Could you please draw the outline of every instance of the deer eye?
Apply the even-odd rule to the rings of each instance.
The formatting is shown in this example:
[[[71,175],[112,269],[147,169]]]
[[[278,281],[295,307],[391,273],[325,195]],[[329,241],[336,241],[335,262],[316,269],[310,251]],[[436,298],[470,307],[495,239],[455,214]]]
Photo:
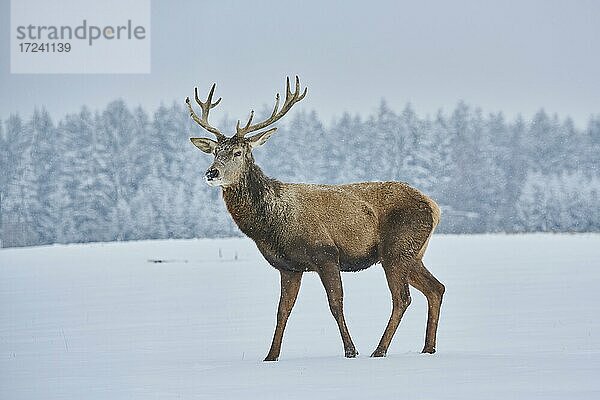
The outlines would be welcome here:
[[[238,157],[241,156],[242,152],[243,151],[239,150],[233,153],[234,157]]]

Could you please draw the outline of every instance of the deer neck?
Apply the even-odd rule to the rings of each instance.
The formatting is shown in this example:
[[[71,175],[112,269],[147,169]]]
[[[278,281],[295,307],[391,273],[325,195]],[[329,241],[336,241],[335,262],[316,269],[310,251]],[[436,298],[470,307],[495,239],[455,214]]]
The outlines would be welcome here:
[[[238,183],[223,189],[223,196],[228,210],[236,223],[243,233],[255,240],[261,240],[277,233],[281,224],[281,220],[285,218],[283,211],[283,206],[280,195],[282,183],[277,180],[267,177],[256,164],[251,163],[243,173]]]

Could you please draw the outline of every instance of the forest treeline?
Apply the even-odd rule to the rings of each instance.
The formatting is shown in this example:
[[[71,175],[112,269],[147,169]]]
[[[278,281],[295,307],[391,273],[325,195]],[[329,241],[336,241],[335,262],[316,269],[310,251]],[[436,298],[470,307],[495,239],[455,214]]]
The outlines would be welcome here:
[[[461,102],[451,112],[419,117],[409,105],[400,111],[391,110],[383,100],[370,116],[344,115],[325,125],[313,111],[292,114],[265,146],[254,152],[258,163],[268,175],[286,181],[325,183],[339,183],[372,180],[398,180],[407,182],[433,197],[441,205],[443,216],[437,232],[454,233],[507,232],[579,232],[600,231],[600,115],[591,117],[586,128],[578,129],[570,118],[560,118],[540,110],[529,120],[519,117],[509,121],[500,113],[486,114]],[[203,173],[212,159],[194,148],[187,138],[204,134],[180,104],[159,107],[151,116],[140,108],[131,109],[121,100],[109,103],[104,110],[93,112],[86,108],[54,122],[45,110],[36,110],[28,120],[14,114],[0,122],[0,227],[3,247],[59,243],[145,239],[240,236],[227,212],[217,189],[204,184]],[[234,121],[225,118],[218,126],[233,133]]]

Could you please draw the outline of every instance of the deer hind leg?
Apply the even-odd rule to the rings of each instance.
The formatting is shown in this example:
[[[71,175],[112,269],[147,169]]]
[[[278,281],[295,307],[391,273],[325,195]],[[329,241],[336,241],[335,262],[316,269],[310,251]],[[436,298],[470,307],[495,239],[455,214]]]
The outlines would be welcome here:
[[[350,358],[355,358],[358,354],[351,338],[345,321],[343,309],[343,290],[340,270],[338,265],[333,263],[324,265],[317,270],[326,292],[331,312],[337,323],[340,332],[344,347],[345,357]]]
[[[297,297],[301,282],[302,272],[295,272],[280,270],[281,284],[281,290],[277,316],[277,322],[270,350],[264,361],[276,361],[279,356],[284,332],[286,324]]]
[[[428,315],[426,331],[425,344],[422,352],[433,354],[436,350],[436,335],[443,295],[445,291],[444,285],[435,278],[426,268],[421,260],[417,260],[414,266],[409,273],[409,283],[420,291],[426,296],[428,303]]]
[[[404,313],[410,304],[411,300],[409,288],[409,280],[410,272],[414,267],[416,260],[420,260],[420,254],[423,252],[433,228],[433,221],[430,208],[424,208],[410,209],[402,208],[391,211],[381,225],[382,240],[379,251],[383,268],[392,298],[392,312],[388,324],[378,345],[372,355],[374,357],[381,357],[386,355],[389,346]]]
[[[411,303],[411,299],[409,290],[407,270],[403,264],[392,264],[383,262],[383,266],[392,299],[392,310],[390,318],[380,341],[376,349],[371,355],[371,357],[385,357],[389,346],[405,311]]]

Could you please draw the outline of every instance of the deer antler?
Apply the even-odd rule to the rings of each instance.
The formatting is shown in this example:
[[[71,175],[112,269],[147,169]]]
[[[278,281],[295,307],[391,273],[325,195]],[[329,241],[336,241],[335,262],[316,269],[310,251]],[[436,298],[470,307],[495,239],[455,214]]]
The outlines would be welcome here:
[[[194,88],[195,96],[195,100],[200,107],[202,111],[202,116],[201,118],[196,114],[191,105],[189,97],[186,97],[185,101],[187,105],[190,112],[190,115],[194,121],[206,130],[212,133],[217,137],[218,141],[221,141],[227,138],[218,130],[218,129],[210,125],[208,121],[208,117],[210,110],[219,104],[222,98],[219,98],[216,102],[212,103],[212,99],[216,85],[216,83],[212,85],[212,86],[207,99],[204,103],[201,101],[198,95],[198,88],[196,87]]]
[[[286,97],[282,108],[278,111],[280,96],[278,92],[276,95],[276,99],[273,111],[270,117],[264,121],[253,125],[251,125],[254,115],[254,110],[251,111],[249,119],[244,127],[240,127],[240,121],[238,120],[236,127],[236,136],[243,137],[247,134],[264,128],[274,123],[284,116],[291,108],[295,104],[303,99],[308,91],[306,87],[302,93],[300,91],[300,83],[297,75],[295,78],[295,91],[291,93],[289,76],[286,81]]]

